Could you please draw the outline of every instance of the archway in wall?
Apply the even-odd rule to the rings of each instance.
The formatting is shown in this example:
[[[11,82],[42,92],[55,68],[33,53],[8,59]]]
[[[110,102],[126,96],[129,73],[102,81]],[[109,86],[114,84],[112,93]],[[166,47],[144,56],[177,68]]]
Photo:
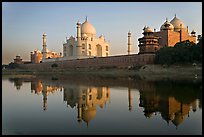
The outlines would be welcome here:
[[[71,44],[69,47],[70,51],[69,49],[69,56],[73,56],[73,46]]]
[[[101,57],[102,55],[102,46],[98,44],[97,46],[96,44],[97,55],[95,56]]]

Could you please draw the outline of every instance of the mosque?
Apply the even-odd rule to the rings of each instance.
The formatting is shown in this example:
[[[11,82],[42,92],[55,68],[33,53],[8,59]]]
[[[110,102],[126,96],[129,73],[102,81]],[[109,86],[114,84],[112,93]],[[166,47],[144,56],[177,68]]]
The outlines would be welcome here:
[[[196,43],[196,33],[193,29],[190,34],[189,31],[188,26],[186,27],[182,20],[181,20],[176,16],[169,22],[167,18],[165,22],[161,26],[159,31],[153,30],[148,26],[145,26],[143,30],[143,37],[138,39],[139,43],[139,53],[137,54],[132,53],[130,54],[132,42],[131,41],[131,32],[128,32],[127,45],[127,54],[118,56],[110,56],[109,49],[110,44],[105,39],[103,35],[96,37],[96,30],[92,24],[88,21],[87,16],[85,20],[82,24],[79,21],[76,23],[77,33],[76,37],[72,36],[66,40],[63,44],[63,56],[62,53],[57,54],[56,52],[50,51],[48,50],[46,42],[46,33],[43,34],[43,47],[42,51],[37,50],[31,53],[31,63],[23,63],[19,56],[13,61],[21,65],[22,68],[39,69],[43,67],[50,68],[54,61],[60,68],[91,67],[129,67],[137,65],[139,66],[147,64],[153,64],[154,62],[155,52],[164,47],[172,47],[179,42],[188,40],[192,42]],[[42,67],[38,66],[42,64]]]
[[[161,30],[156,32],[154,29],[154,33],[151,28],[147,26],[144,27],[143,37],[138,39],[139,43],[139,54],[151,53],[155,53],[158,50],[163,47],[172,47],[177,43],[183,41],[188,40],[192,42],[196,43],[196,32],[193,30],[190,35],[189,33],[188,26],[186,27],[184,23],[178,18],[177,17],[175,13],[175,17],[169,22],[167,18],[166,17],[166,21],[161,25],[160,29]]]

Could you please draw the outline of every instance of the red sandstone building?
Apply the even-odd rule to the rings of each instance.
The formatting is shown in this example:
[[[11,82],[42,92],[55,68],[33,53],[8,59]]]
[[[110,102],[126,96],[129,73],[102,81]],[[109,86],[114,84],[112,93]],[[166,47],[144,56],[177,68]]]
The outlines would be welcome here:
[[[187,28],[182,21],[176,17],[176,14],[175,16],[169,23],[167,19],[166,20],[162,26],[160,27],[160,31],[155,32],[154,33],[150,27],[144,27],[143,37],[138,39],[139,41],[139,54],[150,53],[156,53],[154,52],[160,49],[160,48],[168,46],[168,47],[172,47],[178,42],[188,40],[192,42],[196,43],[196,37],[194,29],[189,35],[188,25]]]

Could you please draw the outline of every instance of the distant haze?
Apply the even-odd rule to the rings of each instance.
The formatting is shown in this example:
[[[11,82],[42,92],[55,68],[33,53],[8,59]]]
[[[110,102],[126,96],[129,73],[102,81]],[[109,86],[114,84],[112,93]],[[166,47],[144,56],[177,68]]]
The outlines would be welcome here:
[[[47,48],[52,51],[62,52],[62,45],[66,37],[70,37],[71,35],[76,36],[76,24],[78,20],[83,23],[87,15],[89,21],[95,28],[97,37],[103,34],[106,40],[110,42],[110,55],[116,55],[127,54],[127,35],[128,31],[132,31],[132,53],[138,53],[138,38],[142,37],[142,32],[145,25],[150,26],[154,31],[154,27],[158,31],[160,27],[165,21],[167,16],[169,22],[173,19],[175,14],[184,22],[185,26],[189,26],[189,31],[195,30],[197,35],[202,34],[202,2],[126,2],[60,2],[58,3],[54,2],[3,2],[2,5],[2,64],[7,64],[13,61],[16,55],[20,55],[25,60],[30,60],[30,52],[36,50],[42,50],[42,36],[45,31],[47,35]]]

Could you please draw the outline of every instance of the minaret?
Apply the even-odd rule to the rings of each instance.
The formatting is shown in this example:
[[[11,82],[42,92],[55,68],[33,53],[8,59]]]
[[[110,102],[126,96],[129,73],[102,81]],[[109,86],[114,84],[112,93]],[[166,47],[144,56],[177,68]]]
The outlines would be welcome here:
[[[81,56],[81,24],[78,20],[77,25],[77,39],[76,52],[76,56],[79,57]]]
[[[43,35],[43,53],[42,51],[43,56],[43,60],[47,59],[46,58],[46,53],[47,55],[46,50],[47,50],[46,47],[47,46],[46,43],[46,36],[47,36],[45,32]]]
[[[46,111],[47,109],[47,99],[48,93],[46,88],[47,88],[44,84],[43,86],[43,91],[42,89],[43,99],[43,110]]]
[[[128,35],[128,55],[130,55],[131,47],[131,32],[129,30]]]
[[[132,109],[132,99],[131,90],[132,89],[128,88],[128,94],[129,106],[129,110],[131,113]]]
[[[77,116],[78,120],[79,124],[82,120],[82,108],[80,104],[79,103],[77,109],[78,107],[78,118]]]

